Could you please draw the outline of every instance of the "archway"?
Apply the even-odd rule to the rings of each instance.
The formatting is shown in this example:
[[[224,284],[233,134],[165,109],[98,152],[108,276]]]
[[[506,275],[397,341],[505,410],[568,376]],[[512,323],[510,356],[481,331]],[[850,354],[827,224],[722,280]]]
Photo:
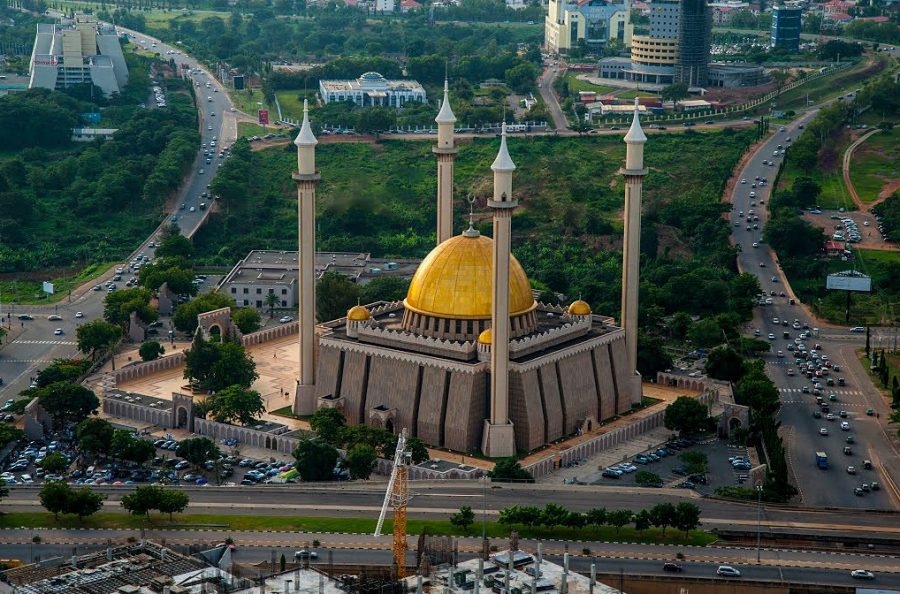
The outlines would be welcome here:
[[[384,427],[388,432],[393,433],[394,433],[394,425],[392,419],[388,419],[385,423]]]
[[[188,415],[186,407],[178,407],[176,414],[176,428],[183,428],[187,426],[188,419]]]
[[[221,342],[222,332],[221,327],[217,324],[213,324],[209,329],[210,338],[210,342]]]
[[[728,422],[729,430],[733,431],[741,427],[742,423],[740,419],[736,417],[731,417]]]

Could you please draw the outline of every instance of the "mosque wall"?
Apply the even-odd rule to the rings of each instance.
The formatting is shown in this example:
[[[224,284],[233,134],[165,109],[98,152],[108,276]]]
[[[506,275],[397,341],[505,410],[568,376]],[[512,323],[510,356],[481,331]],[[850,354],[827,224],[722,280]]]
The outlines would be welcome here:
[[[612,365],[614,369],[617,391],[616,410],[617,414],[621,414],[630,410],[632,406],[631,396],[631,382],[628,381],[631,375],[628,372],[626,345],[624,340],[622,341],[610,344],[610,352]]]
[[[564,433],[563,429],[565,414],[560,395],[557,370],[555,364],[551,363],[538,368],[538,374],[539,382],[538,386],[543,398],[546,424],[546,440],[550,442],[562,437]]]
[[[514,372],[510,374],[510,417],[515,429],[516,449],[522,451],[531,451],[545,444],[546,423],[540,391],[538,385],[538,371],[533,369],[522,373]]]
[[[613,417],[616,413],[615,409],[616,401],[615,391],[610,363],[609,349],[611,345],[602,345],[592,351],[594,371],[597,377],[598,389],[600,418],[601,420]]]
[[[440,445],[443,435],[443,413],[445,409],[446,395],[449,388],[449,373],[445,370],[435,367],[427,366],[423,368],[421,387],[421,391],[415,435],[429,444]]]
[[[444,439],[444,447],[458,451],[475,451],[480,450],[484,420],[487,415],[486,405],[487,401],[487,373],[483,372],[475,373],[465,373],[454,371],[451,375],[446,405]]]
[[[341,354],[341,350],[319,344],[316,380],[316,397],[317,399],[327,395],[340,396],[338,382],[338,378],[342,371],[340,363]]]
[[[396,410],[392,424],[397,432],[402,428],[409,428],[411,433],[414,425],[415,404],[417,400],[417,388],[420,367],[413,363],[376,356],[371,356],[366,391],[365,419],[367,423],[370,410],[379,406]]]
[[[557,364],[559,371],[561,387],[566,408],[566,425],[563,430],[566,435],[574,432],[581,427],[583,422],[588,418],[594,422],[598,421],[597,398],[597,388],[594,381],[591,357],[591,351],[585,351],[560,360]]]
[[[358,424],[366,422],[366,390],[368,363],[369,358],[366,354],[352,351],[344,351],[344,369],[341,380],[341,392],[339,396],[343,397],[345,402],[343,411],[348,424]]]

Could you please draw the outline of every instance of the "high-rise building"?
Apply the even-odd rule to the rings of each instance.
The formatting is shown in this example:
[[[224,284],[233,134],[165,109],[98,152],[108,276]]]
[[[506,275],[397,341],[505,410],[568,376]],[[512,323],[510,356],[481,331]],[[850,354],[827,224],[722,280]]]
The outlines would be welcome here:
[[[802,8],[798,7],[778,6],[774,6],[772,10],[772,16],[770,34],[770,47],[785,50],[791,52],[798,52],[800,44],[801,22],[801,18]]]
[[[128,81],[128,71],[115,28],[100,24],[92,15],[77,14],[73,20],[65,19],[59,24],[38,23],[36,36],[30,63],[30,75],[29,88],[60,89],[86,83],[90,83],[100,88],[106,96],[121,92]]]
[[[702,87],[706,85],[708,80],[708,67],[710,55],[712,16],[706,0],[681,0],[681,11],[678,28],[678,59],[675,66],[675,82],[682,82],[687,83],[689,87]]]
[[[626,77],[634,81],[658,84],[672,84],[678,57],[678,36],[681,7],[680,0],[654,0],[650,5],[650,35],[634,35],[632,39],[630,68],[626,71]]]
[[[545,45],[548,51],[563,54],[576,47],[582,41],[589,47],[604,46],[612,40],[616,40],[626,47],[631,46],[632,26],[630,19],[629,4],[624,0],[617,2],[613,0],[549,0],[548,14],[545,19]]]

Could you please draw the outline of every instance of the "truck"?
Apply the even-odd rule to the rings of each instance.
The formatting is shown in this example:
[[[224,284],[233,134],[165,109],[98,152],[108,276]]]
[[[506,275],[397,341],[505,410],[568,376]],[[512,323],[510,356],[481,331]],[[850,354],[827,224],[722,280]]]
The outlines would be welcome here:
[[[828,457],[826,453],[821,451],[817,451],[815,455],[816,455],[816,461],[817,467],[824,470],[829,468]]]

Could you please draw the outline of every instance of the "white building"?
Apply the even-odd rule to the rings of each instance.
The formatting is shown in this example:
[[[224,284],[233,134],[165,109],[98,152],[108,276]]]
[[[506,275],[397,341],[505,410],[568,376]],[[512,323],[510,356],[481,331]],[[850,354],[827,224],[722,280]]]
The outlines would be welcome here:
[[[381,13],[393,13],[396,7],[395,0],[376,0],[375,4],[375,8],[376,12]]]
[[[29,88],[59,89],[85,83],[93,83],[107,95],[121,92],[128,81],[127,67],[115,29],[99,24],[92,15],[76,14],[74,20],[65,19],[59,24],[38,24],[36,37],[31,58]]]
[[[612,0],[549,0],[548,13],[545,19],[545,44],[549,52],[563,54],[578,46],[579,42],[583,41],[588,49],[593,49],[604,46],[612,40],[618,40],[623,46],[630,47],[633,27],[630,21],[630,6],[623,0],[619,2]]]
[[[351,101],[362,107],[381,106],[398,108],[409,102],[417,102],[422,103],[426,101],[426,93],[421,84],[414,80],[388,80],[382,75],[376,72],[366,72],[356,79],[343,81],[333,80],[320,80],[319,87],[320,96],[325,103]]]

